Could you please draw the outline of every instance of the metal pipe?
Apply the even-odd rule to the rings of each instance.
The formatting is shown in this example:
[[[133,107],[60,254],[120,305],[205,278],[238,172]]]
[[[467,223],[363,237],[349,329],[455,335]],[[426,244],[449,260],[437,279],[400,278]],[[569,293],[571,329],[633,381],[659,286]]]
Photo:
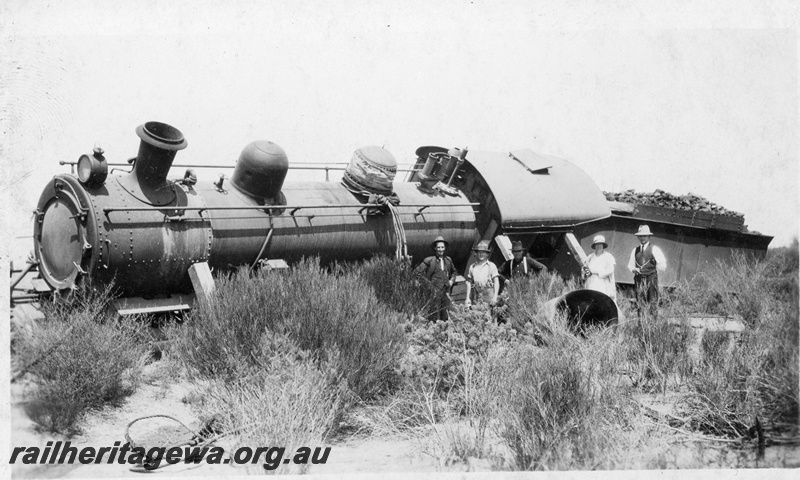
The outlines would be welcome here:
[[[40,298],[42,296],[38,293],[27,293],[25,294],[17,294],[16,296],[12,296],[11,299],[13,301],[27,300],[36,299]]]
[[[159,207],[104,207],[102,212],[107,213],[115,211],[160,211],[167,210],[190,211],[231,210],[279,210],[290,209],[294,210],[305,209],[353,208],[378,208],[383,206],[378,204],[350,204],[332,205],[329,204],[325,205],[275,205],[253,206],[245,206],[193,207],[173,207],[169,206]],[[401,204],[396,207],[402,207],[417,208],[421,207],[432,208],[438,207],[442,208],[474,206],[479,206],[481,203],[473,202],[471,203],[445,204],[430,205],[428,204]]]
[[[33,267],[37,265],[36,261],[35,263],[28,262],[26,266],[22,269],[20,275],[16,279],[12,280],[10,288],[11,292],[15,288],[17,284],[19,284],[22,279],[30,272]]]
[[[465,160],[468,150],[466,147],[465,149],[460,151],[457,162],[449,179],[446,185],[450,186],[455,178],[456,174],[458,173],[459,169],[463,164]]]
[[[326,170],[326,181],[328,181],[328,174],[329,170],[335,170],[342,171],[346,170],[346,167],[328,166],[322,166],[324,165],[316,166],[306,166],[290,165],[288,169],[303,170]],[[409,168],[407,169],[399,168],[395,171],[402,172],[416,172],[421,170],[419,169]]]
[[[306,170],[345,170],[347,164],[314,164],[309,162],[307,165],[303,163],[299,164],[289,165],[289,169]],[[171,168],[235,168],[235,165],[212,165],[190,164],[182,165],[176,164],[171,166]],[[59,165],[70,165],[72,168],[71,173],[74,173],[74,168],[77,164],[77,162],[60,160]],[[108,163],[108,166],[113,167],[130,167],[131,163]],[[404,172],[415,172],[420,171],[420,169],[410,168],[398,168],[397,171]]]
[[[310,219],[326,217],[334,217],[338,218],[351,217],[363,217],[367,215],[363,213],[355,213],[351,214],[295,214],[290,217],[294,219],[301,218],[308,218]],[[412,212],[398,212],[399,215],[409,215],[418,216],[423,214]],[[178,221],[186,221],[191,219],[178,218],[170,217],[169,221],[173,222]],[[263,219],[263,216],[253,216],[251,217],[237,217],[241,219],[249,218],[258,219]],[[480,213],[480,211],[473,210],[474,213]],[[136,222],[125,222],[128,223],[138,223]],[[283,218],[289,218],[288,216]],[[145,223],[144,221],[139,223]]]
[[[270,227],[269,231],[261,248],[253,263],[250,268],[251,270],[255,268],[256,265],[261,258],[272,236],[275,227]]]
[[[35,303],[39,301],[40,297],[39,295],[29,296],[19,298],[17,297],[12,297],[11,301],[14,305],[19,304],[26,304]]]

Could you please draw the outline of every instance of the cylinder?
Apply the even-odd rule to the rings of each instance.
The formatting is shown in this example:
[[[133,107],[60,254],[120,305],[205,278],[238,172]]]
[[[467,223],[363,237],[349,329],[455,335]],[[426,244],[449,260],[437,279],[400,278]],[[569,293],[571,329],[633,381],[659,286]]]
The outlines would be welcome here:
[[[460,158],[452,155],[448,155],[443,158],[444,167],[443,165],[442,180],[444,181],[449,180],[459,164]]]
[[[431,177],[433,169],[437,159],[431,154],[429,154],[423,167],[421,174],[426,177]]]

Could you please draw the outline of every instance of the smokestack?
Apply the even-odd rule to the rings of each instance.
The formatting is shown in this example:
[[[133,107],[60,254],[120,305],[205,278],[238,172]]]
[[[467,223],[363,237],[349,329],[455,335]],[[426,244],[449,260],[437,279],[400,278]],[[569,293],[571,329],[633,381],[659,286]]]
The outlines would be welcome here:
[[[573,333],[583,334],[588,327],[607,327],[617,324],[619,320],[619,311],[613,300],[603,293],[586,289],[579,289],[550,300],[543,305],[539,314],[551,322],[557,314],[565,315],[568,326]]]
[[[166,178],[177,151],[185,148],[188,144],[183,135],[179,130],[167,124],[151,121],[137,127],[135,132],[141,139],[139,150],[131,173],[144,190],[157,189],[166,183]]]

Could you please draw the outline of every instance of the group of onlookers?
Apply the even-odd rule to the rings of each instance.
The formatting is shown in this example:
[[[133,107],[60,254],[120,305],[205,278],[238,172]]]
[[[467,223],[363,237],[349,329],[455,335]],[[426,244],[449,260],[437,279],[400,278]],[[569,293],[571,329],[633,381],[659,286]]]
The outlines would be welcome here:
[[[467,287],[465,304],[482,303],[495,307],[502,284],[507,284],[515,279],[547,271],[547,267],[526,254],[521,242],[517,241],[512,242],[512,258],[504,262],[500,269],[488,259],[491,252],[489,241],[483,240],[472,248],[477,260],[469,266],[466,277]],[[637,311],[640,316],[645,310],[655,317],[659,298],[658,273],[666,270],[666,260],[662,251],[650,242],[652,235],[648,225],[641,225],[635,235],[641,244],[631,252],[627,267],[634,275],[634,280]],[[444,254],[449,243],[440,235],[431,243],[435,254],[424,259],[416,269],[417,273],[426,277],[436,289],[431,320],[447,320],[451,302],[449,294],[458,274],[451,258]],[[616,262],[611,253],[607,251],[608,243],[603,235],[596,235],[591,244],[593,252],[583,260],[582,273],[584,288],[601,292],[617,302],[616,282],[614,274]]]

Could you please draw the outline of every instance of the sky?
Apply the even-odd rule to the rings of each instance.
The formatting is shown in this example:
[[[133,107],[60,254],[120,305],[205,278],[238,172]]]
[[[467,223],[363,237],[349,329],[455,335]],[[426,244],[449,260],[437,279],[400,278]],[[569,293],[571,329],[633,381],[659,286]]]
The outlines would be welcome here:
[[[674,194],[694,193],[744,215],[749,228],[775,237],[771,246],[788,245],[798,233],[798,65],[797,8],[790,2],[612,2],[462,1],[424,2],[346,1],[342,2],[154,1],[125,2],[5,0],[0,7],[0,215],[7,246],[31,233],[31,213],[45,184],[53,175],[69,171],[57,161],[73,161],[99,144],[113,163],[135,156],[139,142],[135,127],[153,119],[181,129],[189,146],[177,154],[175,163],[231,164],[249,142],[265,138],[283,146],[291,162],[347,162],[357,147],[383,145],[403,164],[413,162],[415,148],[425,145],[504,151],[526,148],[567,159],[586,171],[604,191],[663,189]],[[294,171],[288,179],[323,180],[323,174]],[[215,178],[221,169],[200,171],[200,178]]]

